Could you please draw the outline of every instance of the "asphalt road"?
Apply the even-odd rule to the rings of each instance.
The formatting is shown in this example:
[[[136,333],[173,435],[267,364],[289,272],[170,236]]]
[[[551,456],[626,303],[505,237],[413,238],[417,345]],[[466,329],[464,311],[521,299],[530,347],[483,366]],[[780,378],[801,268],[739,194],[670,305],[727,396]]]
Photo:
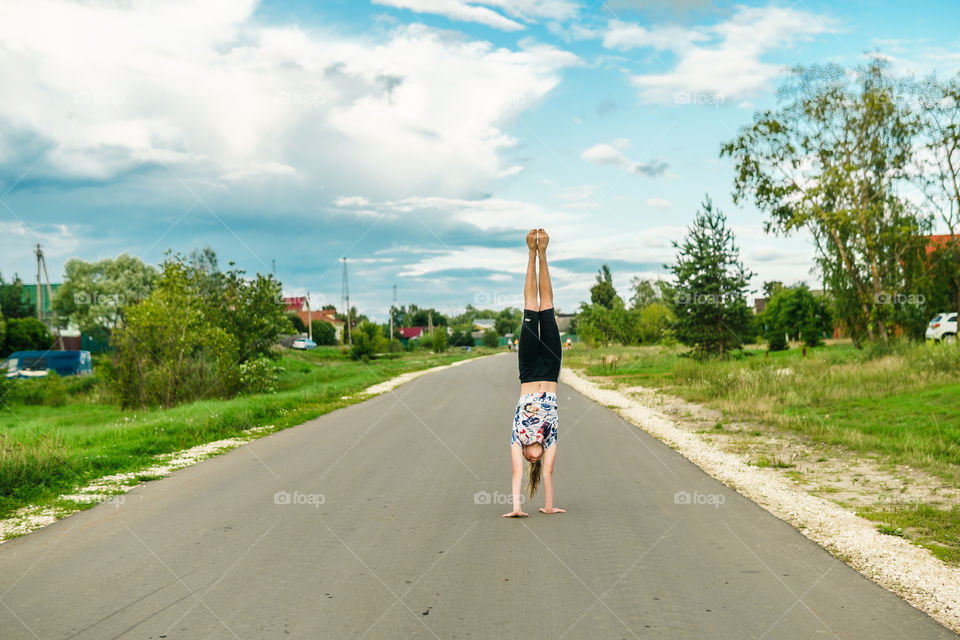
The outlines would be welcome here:
[[[215,638],[572,638],[857,638],[910,640],[957,637],[923,613],[859,575],[787,525],[714,480],[679,455],[602,406],[561,385],[559,443],[556,473],[557,502],[568,514],[541,515],[542,493],[527,508],[529,519],[503,519],[509,483],[508,435],[518,391],[515,354],[504,354],[423,376],[386,394],[257,441],[131,491],[121,504],[104,503],[0,547],[0,639]]]

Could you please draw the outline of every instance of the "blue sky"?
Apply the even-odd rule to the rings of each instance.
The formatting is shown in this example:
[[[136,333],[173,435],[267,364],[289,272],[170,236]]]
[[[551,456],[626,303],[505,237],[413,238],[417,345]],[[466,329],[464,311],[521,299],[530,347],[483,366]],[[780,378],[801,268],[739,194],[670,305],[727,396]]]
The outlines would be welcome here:
[[[535,226],[551,231],[554,286],[559,309],[573,312],[604,262],[611,264],[618,291],[628,297],[631,277],[659,277],[706,193],[727,214],[757,288],[767,279],[816,284],[811,243],[805,235],[783,238],[763,234],[761,212],[731,203],[732,165],[717,152],[757,110],[774,105],[776,88],[790,65],[829,62],[858,65],[867,51],[879,51],[901,72],[952,74],[960,68],[955,29],[960,9],[954,2],[728,2],[632,0],[417,0],[257,2],[233,0],[88,4],[55,0],[13,1],[0,5],[0,271],[33,279],[33,244],[43,243],[54,281],[69,257],[91,260],[126,252],[157,264],[167,248],[183,252],[207,245],[252,273],[275,267],[289,294],[310,291],[315,303],[340,303],[342,255],[349,258],[352,303],[373,318],[384,319],[396,284],[399,301],[457,313],[466,306],[521,306],[525,230]]]

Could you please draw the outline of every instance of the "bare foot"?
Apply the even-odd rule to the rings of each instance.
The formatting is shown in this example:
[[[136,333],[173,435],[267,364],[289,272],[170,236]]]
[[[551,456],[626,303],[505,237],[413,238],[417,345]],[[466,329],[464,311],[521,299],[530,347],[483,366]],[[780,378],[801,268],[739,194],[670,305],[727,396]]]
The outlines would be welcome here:
[[[528,233],[526,237],[526,242],[529,250],[534,251],[538,249],[537,242],[537,229],[531,229]]]
[[[549,510],[544,507],[543,507],[539,509],[540,512],[548,514],[565,513],[566,511],[565,509],[555,508],[553,508]]]
[[[502,517],[528,517],[529,514],[526,513],[521,511],[517,510],[503,515]]]
[[[545,251],[549,242],[549,237],[547,233],[544,229],[541,228],[537,230],[539,235],[539,249],[541,252]]]

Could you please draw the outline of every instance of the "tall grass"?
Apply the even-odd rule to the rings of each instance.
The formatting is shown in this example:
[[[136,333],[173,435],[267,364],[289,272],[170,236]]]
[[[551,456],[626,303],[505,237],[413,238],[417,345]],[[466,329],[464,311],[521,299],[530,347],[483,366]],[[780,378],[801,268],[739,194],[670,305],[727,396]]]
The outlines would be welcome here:
[[[960,484],[960,348],[956,345],[934,345],[896,341],[859,350],[846,343],[808,350],[805,358],[799,349],[768,354],[758,350],[744,352],[725,360],[701,361],[686,357],[681,350],[639,347],[583,352],[571,359],[586,368],[588,374],[609,376],[622,383],[654,386],[685,399],[719,409],[731,418],[750,420],[803,433],[815,441],[846,447],[859,452],[881,454],[890,462],[920,467],[940,476],[954,484]],[[620,361],[615,371],[603,365],[603,355],[617,355]]]

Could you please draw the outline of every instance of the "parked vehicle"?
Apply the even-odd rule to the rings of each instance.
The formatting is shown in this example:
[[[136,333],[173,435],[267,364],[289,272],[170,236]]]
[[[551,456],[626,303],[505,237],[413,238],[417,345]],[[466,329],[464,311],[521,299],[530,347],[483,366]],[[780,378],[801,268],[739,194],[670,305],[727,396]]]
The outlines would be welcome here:
[[[938,342],[942,341],[946,344],[952,344],[956,339],[958,327],[957,318],[958,313],[949,313],[945,312],[936,315],[929,323],[925,333],[926,339]]]
[[[92,359],[89,351],[19,351],[10,355],[0,363],[0,369],[7,378],[34,378],[47,376],[50,371],[54,371],[60,376],[83,375],[92,375]]]
[[[292,343],[292,348],[296,349],[305,350],[311,350],[317,348],[317,343],[312,340],[308,338],[299,338]]]

